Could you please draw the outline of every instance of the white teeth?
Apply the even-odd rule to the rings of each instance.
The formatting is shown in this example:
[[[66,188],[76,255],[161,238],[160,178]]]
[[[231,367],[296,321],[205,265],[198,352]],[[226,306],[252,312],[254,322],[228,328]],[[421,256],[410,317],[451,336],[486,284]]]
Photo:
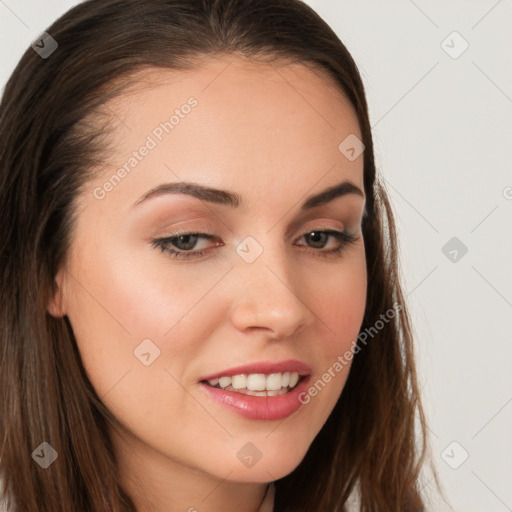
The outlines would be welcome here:
[[[288,392],[287,388],[283,388],[279,390],[271,390],[267,391],[267,395],[270,396],[277,396],[285,393]]]
[[[296,386],[299,380],[299,374],[296,372],[287,372],[283,373],[276,373],[267,375],[263,374],[251,374],[247,375],[243,374],[231,376],[224,376],[207,381],[212,386],[230,390],[236,390],[254,396],[274,396],[285,393]]]
[[[234,375],[236,376],[232,376],[232,385],[234,389],[239,389],[246,388],[247,386],[247,376],[245,375]]]
[[[230,377],[221,377],[219,380],[219,384],[221,388],[225,388],[232,384],[232,378]]]
[[[265,390],[266,386],[266,378],[264,374],[250,374],[247,378],[247,389],[254,391],[261,391]]]
[[[270,391],[277,390],[281,389],[282,385],[282,377],[280,373],[276,373],[278,374],[271,374],[267,376],[266,381],[266,389]]]

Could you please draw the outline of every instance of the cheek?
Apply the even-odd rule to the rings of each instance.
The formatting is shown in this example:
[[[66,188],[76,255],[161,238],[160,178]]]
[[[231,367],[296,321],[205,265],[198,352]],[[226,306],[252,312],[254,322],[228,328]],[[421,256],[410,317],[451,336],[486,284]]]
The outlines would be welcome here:
[[[320,275],[316,275],[315,285],[308,286],[311,291],[309,304],[318,317],[318,344],[316,352],[319,363],[316,369],[315,379],[311,383],[304,400],[313,411],[314,408],[318,429],[325,422],[340,397],[351,367],[354,348],[362,323],[366,306],[367,288],[367,279],[366,264],[363,247],[355,254],[351,254],[351,258],[338,266],[333,266],[323,277],[324,286],[320,286]]]
[[[92,245],[84,249],[69,271],[74,276],[68,293],[70,301],[69,316],[85,368],[94,386],[100,395],[108,392],[117,381],[128,371],[145,367],[141,359],[142,354],[150,353],[151,367],[171,368],[176,378],[180,378],[184,368],[197,355],[201,342],[211,336],[212,324],[217,321],[220,313],[208,295],[229,268],[225,265],[199,265],[193,273],[182,265],[170,262],[153,248],[130,252],[127,248],[105,243],[100,249]]]
[[[201,316],[208,317],[209,310],[203,306],[203,300],[231,266],[225,263],[203,263],[197,264],[173,261],[158,248],[154,248],[146,241],[142,247],[140,242],[134,242],[133,247],[130,243],[118,251],[112,248],[101,255],[101,269],[104,279],[97,279],[97,284],[112,308],[133,333],[134,336],[147,336],[151,334],[161,339],[172,335],[182,322],[187,322],[190,316],[195,317]],[[123,253],[129,255],[119,257]]]
[[[211,335],[213,323],[219,318],[219,312],[210,296],[204,296],[223,275],[223,268],[192,274],[179,269],[172,272],[168,261],[165,269],[151,265],[151,258],[133,255],[125,257],[113,247],[105,248],[100,251],[83,252],[80,259],[69,272],[78,278],[71,281],[69,316],[84,367],[93,387],[100,398],[121,424],[130,431],[149,439],[159,439],[163,447],[184,428],[187,419],[204,416],[204,410],[186,396],[180,384],[187,368],[197,355],[204,340]]]
[[[323,342],[324,340],[323,354],[331,361],[339,355],[347,350],[357,338],[363,319],[366,306],[367,290],[367,277],[364,247],[360,247],[343,262],[325,270],[321,273],[311,274],[311,282],[308,286],[309,292],[308,304],[318,317],[318,326],[324,333]]]

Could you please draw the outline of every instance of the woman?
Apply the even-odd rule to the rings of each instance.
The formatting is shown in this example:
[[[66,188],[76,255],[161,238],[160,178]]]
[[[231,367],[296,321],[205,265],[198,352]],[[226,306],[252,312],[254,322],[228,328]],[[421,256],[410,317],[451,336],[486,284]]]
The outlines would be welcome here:
[[[376,174],[364,87],[353,59],[335,34],[310,8],[297,0],[150,0],[92,0],[76,6],[54,23],[25,53],[5,88],[0,117],[2,238],[1,309],[1,469],[9,506],[16,511],[308,511],[423,511],[418,478],[426,453],[425,423],[416,379],[410,323],[399,280],[394,222],[386,193]]]

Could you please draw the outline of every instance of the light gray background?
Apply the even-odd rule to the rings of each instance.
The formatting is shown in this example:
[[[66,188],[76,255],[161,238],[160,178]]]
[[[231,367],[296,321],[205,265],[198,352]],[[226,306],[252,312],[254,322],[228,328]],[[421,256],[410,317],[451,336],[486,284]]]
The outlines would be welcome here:
[[[403,278],[416,332],[420,376],[429,421],[434,462],[450,505],[432,495],[431,511],[496,512],[512,510],[512,391],[510,330],[512,307],[512,175],[511,171],[512,115],[512,2],[508,0],[435,1],[417,0],[306,0],[339,34],[358,64],[367,90],[375,141],[376,159],[396,212]],[[49,24],[77,2],[69,0],[51,1],[0,0],[0,84],[2,88],[24,50]],[[452,237],[456,236],[469,250],[454,263],[440,250]],[[453,33],[457,31],[470,47],[456,59],[444,51],[459,52],[463,43]],[[433,493],[432,475],[425,474],[425,491]],[[470,456],[456,469],[451,468],[461,462],[465,450]]]

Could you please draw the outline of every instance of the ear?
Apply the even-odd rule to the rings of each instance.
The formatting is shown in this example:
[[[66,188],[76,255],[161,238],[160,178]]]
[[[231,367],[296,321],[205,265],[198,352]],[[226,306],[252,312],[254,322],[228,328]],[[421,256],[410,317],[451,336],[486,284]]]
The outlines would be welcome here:
[[[64,305],[63,282],[63,272],[61,268],[57,274],[55,278],[55,291],[52,297],[51,297],[47,306],[47,311],[53,316],[57,318],[63,317],[66,313]]]

